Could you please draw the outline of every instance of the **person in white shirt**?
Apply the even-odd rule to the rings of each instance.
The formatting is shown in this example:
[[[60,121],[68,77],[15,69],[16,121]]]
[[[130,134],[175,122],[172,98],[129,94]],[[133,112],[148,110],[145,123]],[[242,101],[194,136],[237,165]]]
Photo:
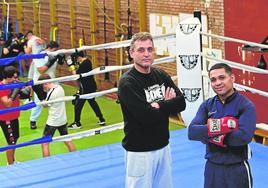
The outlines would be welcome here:
[[[25,35],[25,38],[27,38],[27,46],[24,50],[26,54],[37,54],[41,52],[45,47],[45,41],[42,39],[34,35],[32,31],[28,31]]]
[[[67,123],[67,118],[66,111],[65,102],[58,102],[56,103],[52,103],[45,105],[44,106],[44,107],[48,107],[48,119],[47,119],[45,128],[43,132],[43,136],[53,136],[56,130],[58,130],[61,136],[66,135],[68,134]],[[43,90],[48,93],[47,94],[46,101],[53,100],[62,97],[66,96],[65,95],[63,88],[59,85],[52,82],[48,82],[43,84]],[[43,144],[42,145],[42,149],[43,157],[46,157],[50,156],[49,143],[45,143]],[[72,141],[64,141],[65,144],[70,152],[72,152],[76,150],[76,149]],[[42,74],[39,78],[38,80],[44,80],[52,78],[47,74]]]
[[[25,35],[25,37],[23,37],[27,39],[27,44],[24,50],[25,54],[39,54],[41,51],[45,49],[46,45],[45,41],[42,39],[34,35],[32,31],[28,31]],[[32,75],[31,74],[33,71],[33,67],[32,65],[34,60],[36,59],[30,59],[27,62],[28,67],[29,65],[29,69],[28,78],[32,79]]]
[[[34,80],[34,81],[38,80],[39,76],[44,73],[48,74],[51,78],[55,78],[56,69],[57,65],[57,58],[51,63],[52,61],[50,60],[52,59],[47,56],[45,58],[41,59],[34,59],[31,65],[31,69],[29,71],[28,78]],[[31,129],[35,129],[37,128],[36,123],[42,111],[42,106],[37,106],[33,108],[32,107],[30,118],[30,127]],[[59,46],[57,42],[52,41],[51,40],[49,44],[48,44],[46,49],[40,52],[40,53],[44,53],[51,52],[58,50]],[[36,103],[40,102],[39,98],[37,96],[36,92],[34,92],[34,102]],[[47,65],[48,63],[49,65],[49,66]]]

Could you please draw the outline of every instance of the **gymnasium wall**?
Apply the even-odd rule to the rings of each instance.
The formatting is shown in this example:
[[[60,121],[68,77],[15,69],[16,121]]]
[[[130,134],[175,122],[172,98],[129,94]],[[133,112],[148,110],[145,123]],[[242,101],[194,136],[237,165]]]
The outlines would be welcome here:
[[[204,4],[204,0],[167,0],[163,1],[155,0],[128,0],[102,0],[73,0],[74,4],[75,20],[75,25],[74,29],[75,35],[75,47],[78,47],[79,43],[79,39],[84,39],[86,45],[91,45],[90,11],[90,3],[95,2],[96,8],[96,19],[97,25],[95,34],[97,44],[104,43],[104,3],[105,1],[107,23],[106,26],[107,42],[112,42],[116,40],[120,40],[120,36],[115,36],[114,15],[114,5],[116,1],[120,3],[119,12],[120,18],[118,28],[122,24],[128,25],[128,2],[130,5],[130,9],[132,21],[133,33],[140,31],[139,25],[141,20],[146,21],[147,25],[147,29],[149,32],[149,17],[150,13],[169,15],[179,15],[179,13],[187,13],[191,14],[196,10],[201,10],[203,15],[207,15],[209,19],[208,26],[212,33],[223,35],[224,22],[223,17],[223,0],[215,0],[211,1],[209,9],[206,10]],[[71,48],[70,31],[70,7],[69,5],[71,1],[54,0],[55,2],[56,14],[55,14],[57,30],[57,40],[60,44],[62,48]],[[49,5],[51,1],[40,0],[39,6],[40,12],[40,33],[41,37],[48,41],[50,40],[51,16]],[[23,10],[23,32],[29,30],[33,30],[34,25],[33,18],[33,4],[22,4]],[[99,84],[99,88],[103,89],[112,87],[116,83],[117,73],[110,73],[110,80],[105,80],[104,75],[100,75],[96,77]],[[109,66],[110,65],[120,64],[116,61],[115,50],[107,50]],[[11,4],[10,7],[10,21],[16,25],[16,5]],[[104,65],[105,56],[104,51],[97,52],[98,58],[95,66],[99,66]],[[175,63],[161,66],[172,75],[176,75],[176,68]],[[144,2],[145,4],[146,18],[139,18],[139,13],[138,4]],[[223,49],[223,43],[219,41],[213,40],[212,43],[214,48],[218,48]],[[59,68],[59,74],[64,75],[69,74],[65,66]],[[0,10],[1,22],[3,18],[3,5],[0,3]],[[118,34],[125,34],[127,33],[121,32]],[[88,55],[92,54],[88,50]],[[128,59],[125,55],[124,60]],[[126,35],[123,39],[127,39]],[[126,60],[124,63],[128,63]]]

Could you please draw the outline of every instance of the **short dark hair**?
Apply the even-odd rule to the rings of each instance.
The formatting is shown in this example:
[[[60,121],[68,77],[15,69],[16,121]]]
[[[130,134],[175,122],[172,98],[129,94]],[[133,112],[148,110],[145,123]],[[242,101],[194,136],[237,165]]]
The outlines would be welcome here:
[[[50,49],[55,48],[59,48],[59,44],[55,41],[50,41],[48,45],[47,43],[47,48],[52,48]]]
[[[29,30],[24,36],[26,37],[30,34],[33,35],[33,31]]]
[[[213,70],[218,69],[222,69],[223,68],[227,74],[228,73],[230,76],[232,73],[232,68],[228,65],[224,63],[217,63],[213,65],[209,70],[209,74],[210,76],[210,72]]]
[[[78,57],[85,57],[85,55],[84,51],[80,51],[76,52]]]
[[[38,80],[44,80],[51,79],[50,75],[46,74],[43,74],[39,76]]]
[[[78,51],[77,48],[75,52],[71,54],[72,61],[75,62],[76,62],[78,57],[83,57],[81,58],[85,57],[85,55],[83,51]]]
[[[19,74],[19,73],[17,69],[13,66],[7,66],[5,67],[4,67],[2,75],[3,75],[3,78],[12,78],[16,72],[18,76]]]

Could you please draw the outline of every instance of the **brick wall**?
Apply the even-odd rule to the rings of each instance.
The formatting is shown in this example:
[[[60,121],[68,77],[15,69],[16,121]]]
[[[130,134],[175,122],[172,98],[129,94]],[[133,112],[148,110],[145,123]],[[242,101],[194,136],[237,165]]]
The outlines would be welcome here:
[[[149,14],[152,13],[173,15],[177,15],[180,13],[192,13],[196,10],[202,10],[202,15],[206,15],[206,11],[203,0],[167,0],[163,1],[157,0],[146,0],[146,13],[147,27],[149,31]],[[90,20],[90,0],[75,0],[75,46],[78,47],[78,42],[80,38],[85,39],[85,45],[91,45]],[[69,5],[69,1],[56,0],[56,6],[57,14],[56,12],[58,30],[57,31],[57,39],[62,48],[71,48],[70,35],[70,26]],[[212,0],[208,9],[207,14],[209,17],[209,27],[214,34],[224,35],[224,13],[223,0]],[[40,21],[41,37],[48,41],[50,38],[50,18],[49,1],[41,1],[40,6]],[[115,36],[114,15],[114,0],[105,0],[106,9],[107,23],[106,28],[107,42],[112,42],[120,39],[120,36]],[[97,38],[96,42],[99,44],[104,42],[104,27],[103,0],[96,0],[97,26],[96,36]],[[31,4],[25,4],[23,7],[23,13],[24,17],[23,24],[23,31],[32,30],[33,28],[33,13]],[[139,23],[138,0],[130,0],[130,7],[133,25],[133,31],[134,33],[139,31]],[[117,73],[110,73],[110,80],[108,81],[104,79],[104,75],[100,75],[96,77],[99,84],[99,88],[103,89],[113,87],[116,83]],[[122,23],[127,25],[128,21],[127,18],[128,4],[128,0],[120,0],[120,23],[119,28]],[[109,61],[109,65],[117,65],[120,63],[115,61],[115,49],[107,50]],[[171,64],[160,66],[172,75],[176,75],[176,64]],[[105,54],[104,51],[98,51],[98,66],[104,65]],[[16,8],[13,4],[10,8],[11,8],[10,20],[15,24],[16,16]],[[223,43],[214,39],[212,42],[213,48],[219,48],[223,50]],[[63,66],[58,69],[58,75],[65,75],[70,73],[66,70],[66,66]],[[3,17],[2,14],[2,3],[0,6],[0,10],[1,22]]]

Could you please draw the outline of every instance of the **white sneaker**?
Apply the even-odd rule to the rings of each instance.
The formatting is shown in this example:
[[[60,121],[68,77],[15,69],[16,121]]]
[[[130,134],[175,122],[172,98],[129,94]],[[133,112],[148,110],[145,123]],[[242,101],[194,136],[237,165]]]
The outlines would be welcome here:
[[[106,124],[106,122],[104,121],[98,121],[98,123],[97,124],[101,126],[105,126]]]
[[[82,124],[78,122],[74,122],[67,127],[70,129],[80,129],[82,125],[80,125]]]

